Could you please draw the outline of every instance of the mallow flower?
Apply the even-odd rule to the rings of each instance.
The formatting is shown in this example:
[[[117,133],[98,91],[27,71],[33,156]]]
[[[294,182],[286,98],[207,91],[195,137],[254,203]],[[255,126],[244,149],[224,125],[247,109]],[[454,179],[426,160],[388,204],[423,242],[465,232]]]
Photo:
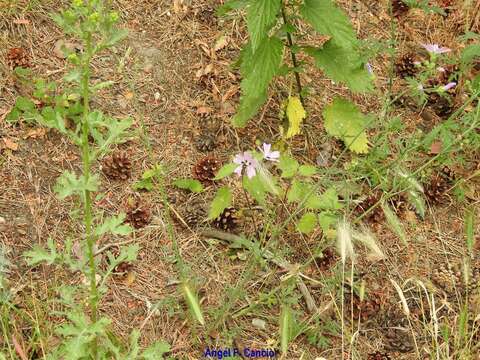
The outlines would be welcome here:
[[[449,82],[449,83],[443,86],[442,89],[445,91],[447,91],[452,88],[456,86],[456,82]]]
[[[267,143],[263,143],[263,149],[260,149],[261,153],[262,152],[264,159],[275,162],[277,162],[279,161],[280,153],[279,151],[271,151],[271,147],[272,145]]]
[[[249,179],[253,178],[256,174],[256,169],[259,165],[257,160],[253,158],[253,156],[248,152],[244,152],[236,155],[233,161],[234,163],[240,165],[233,171],[240,177],[245,169],[246,174]]]
[[[437,44],[422,44],[422,48],[423,46],[429,53],[434,54],[441,54],[446,53],[451,51],[451,49],[444,47],[442,47]]]

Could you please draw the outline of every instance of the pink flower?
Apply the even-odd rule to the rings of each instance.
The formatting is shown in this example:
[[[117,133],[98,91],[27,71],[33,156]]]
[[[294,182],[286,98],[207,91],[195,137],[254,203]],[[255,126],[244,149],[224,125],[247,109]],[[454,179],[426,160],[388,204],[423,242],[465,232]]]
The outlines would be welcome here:
[[[271,144],[265,143],[263,143],[263,149],[260,149],[261,153],[262,152],[264,159],[275,162],[277,162],[279,161],[280,153],[279,151],[271,151]]]
[[[259,165],[257,160],[253,158],[251,154],[247,152],[242,152],[244,153],[238,154],[236,155],[233,161],[234,163],[240,165],[233,171],[239,176],[241,176],[245,168],[246,175],[250,179],[256,175],[256,169]]]
[[[449,82],[449,83],[443,86],[442,89],[445,91],[447,91],[452,88],[456,86],[456,82]]]
[[[437,44],[422,44],[422,48],[423,46],[429,53],[434,54],[439,54],[446,53],[451,51],[451,49],[444,47],[442,47]]]

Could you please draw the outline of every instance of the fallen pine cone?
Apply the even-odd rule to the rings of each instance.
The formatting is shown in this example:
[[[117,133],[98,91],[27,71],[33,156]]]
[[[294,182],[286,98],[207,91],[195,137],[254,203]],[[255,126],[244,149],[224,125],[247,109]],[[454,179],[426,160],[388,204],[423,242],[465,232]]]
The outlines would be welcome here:
[[[103,161],[102,168],[103,173],[109,178],[115,180],[125,180],[129,178],[131,173],[131,162],[129,156],[126,152],[115,152],[110,156],[106,157]]]
[[[140,199],[138,198],[134,200],[129,200],[128,208],[127,209],[125,222],[131,224],[135,229],[139,229],[144,227],[151,222],[151,213],[146,204],[142,203]]]
[[[30,67],[29,57],[27,53],[24,49],[19,47],[14,47],[16,48],[11,48],[8,52],[6,57],[8,66],[13,70],[17,67],[21,67],[25,68]]]
[[[199,160],[193,168],[192,172],[195,179],[205,183],[208,182],[212,182],[221,166],[220,160],[212,156],[208,156]]]

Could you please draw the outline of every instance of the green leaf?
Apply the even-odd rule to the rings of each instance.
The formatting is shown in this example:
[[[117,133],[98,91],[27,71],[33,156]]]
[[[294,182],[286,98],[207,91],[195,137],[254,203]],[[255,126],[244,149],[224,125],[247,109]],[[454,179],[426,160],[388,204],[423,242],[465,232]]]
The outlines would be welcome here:
[[[307,234],[311,232],[315,229],[315,227],[317,224],[317,218],[315,214],[313,213],[307,212],[301,217],[297,224],[297,227],[300,232]]]
[[[124,39],[128,36],[128,30],[126,29],[119,29],[117,28],[110,36],[108,40],[106,41],[105,46],[109,47]]]
[[[247,193],[251,195],[259,204],[264,204],[265,202],[267,191],[264,184],[261,180],[259,176],[255,176],[250,179],[246,176],[243,176],[242,180],[242,184]]]
[[[292,336],[291,331],[293,324],[293,318],[291,308],[287,305],[283,305],[280,315],[279,323],[280,337],[281,351],[283,355],[286,355],[288,350],[288,346]]]
[[[282,155],[279,160],[278,167],[282,172],[281,177],[286,178],[290,178],[294,176],[299,168],[299,164],[296,160],[291,157],[284,155]]]
[[[354,49],[340,46],[332,39],[325,43],[321,49],[307,49],[307,53],[314,57],[316,66],[322,69],[326,75],[336,82],[343,83],[348,86],[351,91],[356,92],[367,92],[373,89],[372,77],[368,72],[363,61]]]
[[[276,22],[278,12],[281,4],[281,0],[263,0],[259,1],[250,1],[247,11],[247,23],[252,49],[255,52],[262,40],[268,36],[268,32]]]
[[[245,49],[242,53],[242,58],[241,73],[243,77],[241,84],[242,95],[237,113],[232,120],[233,125],[237,127],[244,127],[249,119],[255,115],[257,111],[266,99],[268,86],[272,79],[279,69],[282,57],[284,45],[282,41],[274,36],[263,40],[254,53],[251,44],[247,44]]]
[[[192,179],[178,179],[174,181],[174,185],[178,187],[179,188],[189,190],[196,193],[199,193],[203,191],[203,186],[198,180]]]
[[[301,133],[301,125],[306,116],[306,112],[301,102],[299,97],[293,96],[295,97],[289,96],[286,109],[286,113],[288,121],[288,129],[285,135],[285,138],[290,138]]]
[[[314,175],[317,174],[317,169],[315,166],[311,165],[301,165],[298,170],[299,174],[302,176],[309,177]]]
[[[138,190],[145,190],[150,191],[153,189],[154,185],[154,181],[155,177],[163,175],[164,171],[161,165],[157,164],[151,168],[145,171],[142,175],[142,180],[138,181],[133,185],[133,189]]]
[[[403,226],[401,222],[397,216],[391,209],[387,204],[382,204],[382,208],[385,215],[385,217],[392,230],[402,241],[404,245],[407,245],[407,236],[404,230]]]
[[[75,69],[71,71],[66,75],[65,74],[64,80],[67,82],[75,82],[79,83],[81,79],[81,73],[79,69]]]
[[[118,215],[106,218],[102,224],[98,225],[95,229],[94,234],[99,237],[107,233],[111,233],[117,235],[125,236],[131,233],[132,229],[129,225],[124,224],[125,216],[126,214],[122,213]]]
[[[142,356],[144,360],[152,360],[163,359],[163,355],[171,351],[171,348],[169,344],[165,342],[161,341],[158,341],[148,347],[142,354],[141,356]]]
[[[355,32],[346,14],[340,9],[330,0],[305,0],[303,5],[300,10],[302,16],[319,34],[329,35],[341,46],[351,48],[355,45],[357,41]]]
[[[224,178],[232,174],[234,171],[239,165],[234,163],[229,163],[222,166],[216,175],[214,179],[215,180],[219,180]]]
[[[290,188],[287,194],[287,199],[288,203],[295,202],[301,202],[305,196],[305,195],[308,191],[307,185],[303,182],[297,180],[293,180]]]
[[[230,11],[235,10],[241,9],[245,7],[249,4],[249,0],[228,0],[222,5],[217,8],[216,13],[218,17],[224,16],[230,12]]]
[[[280,193],[280,191],[276,184],[276,179],[272,175],[265,167],[261,166],[260,165],[257,169],[257,174],[256,178],[258,178],[258,179],[263,186],[264,189],[270,193],[276,195],[277,197]]]
[[[463,49],[461,56],[462,63],[467,64],[471,63],[475,58],[480,58],[480,44],[471,44]]]
[[[208,219],[211,220],[216,219],[223,211],[226,208],[231,205],[232,197],[231,190],[226,186],[221,188],[217,191],[216,195],[211,204],[209,212]]]
[[[191,312],[194,317],[201,325],[205,325],[205,322],[197,296],[195,293],[186,281],[183,281],[181,285],[185,300]]]
[[[323,232],[325,233],[336,225],[338,221],[338,217],[333,213],[329,211],[324,211],[319,214],[318,219],[319,224]]]
[[[25,97],[21,96],[19,96],[16,100],[15,107],[22,111],[23,112],[30,112],[35,110],[35,104],[29,99]]]
[[[337,210],[342,208],[342,206],[339,202],[338,199],[338,195],[335,188],[333,187],[332,187],[328,189],[320,196],[321,205],[320,203],[320,208],[326,210]]]
[[[368,143],[367,136],[365,131],[369,118],[361,113],[359,109],[353,104],[347,100],[336,97],[333,102],[324,109],[323,114],[325,121],[324,125],[328,134],[334,137],[341,139],[350,150],[356,153],[368,153]]]
[[[91,175],[87,180],[83,175],[79,178],[76,177],[76,175],[66,170],[58,179],[54,189],[61,200],[69,196],[74,194],[78,194],[82,195],[84,191],[88,191],[92,192],[97,191],[99,186],[99,182],[98,175]]]
[[[44,262],[48,265],[52,265],[59,256],[56,250],[56,247],[52,238],[48,238],[47,242],[47,246],[48,250],[41,247],[37,245],[30,251],[25,252],[24,256],[27,257],[27,264],[31,266],[39,263]]]

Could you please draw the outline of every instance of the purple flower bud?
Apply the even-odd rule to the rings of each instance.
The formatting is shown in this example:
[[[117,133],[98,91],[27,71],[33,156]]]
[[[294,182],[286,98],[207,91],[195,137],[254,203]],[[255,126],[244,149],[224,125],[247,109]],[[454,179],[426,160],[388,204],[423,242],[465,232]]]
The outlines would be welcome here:
[[[446,53],[451,51],[451,49],[444,47],[442,47],[437,44],[422,44],[422,48],[423,46],[429,53],[434,54],[439,54]]]
[[[442,87],[443,90],[446,91],[447,91],[452,88],[456,86],[457,85],[456,82],[451,82],[447,84]]]

